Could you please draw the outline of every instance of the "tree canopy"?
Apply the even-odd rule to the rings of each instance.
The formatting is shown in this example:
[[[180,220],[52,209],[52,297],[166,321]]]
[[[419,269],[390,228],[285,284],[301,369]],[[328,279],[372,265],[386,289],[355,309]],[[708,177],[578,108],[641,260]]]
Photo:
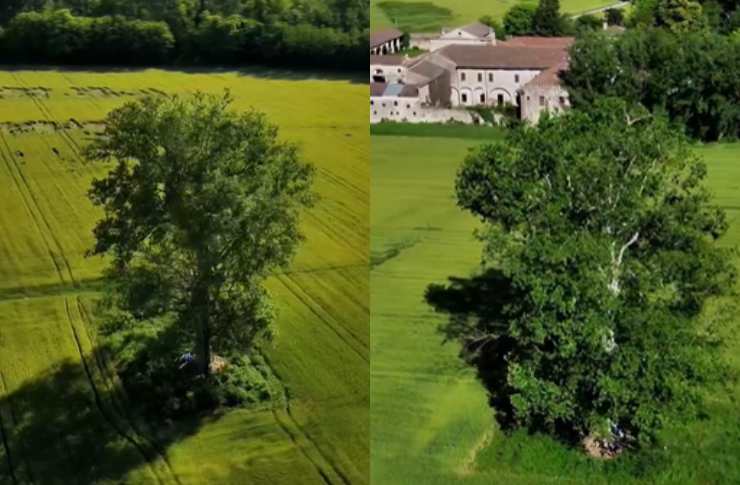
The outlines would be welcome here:
[[[622,35],[615,37],[602,33],[592,33],[579,38],[571,49],[571,63],[563,77],[573,105],[578,109],[587,109],[603,97],[622,97],[630,103],[641,103],[652,111],[665,112],[674,120],[681,123],[692,137],[710,141],[737,138],[740,134],[740,78],[736,74],[740,69],[740,43],[733,37],[710,32],[695,32],[676,35],[664,29],[653,28],[649,29],[629,29]]]
[[[724,377],[718,330],[723,320],[706,308],[710,298],[730,292],[736,275],[727,262],[728,252],[714,243],[728,228],[723,211],[713,205],[703,182],[707,169],[689,150],[685,139],[664,119],[614,99],[602,99],[589,112],[574,110],[555,118],[545,117],[537,126],[514,129],[504,142],[486,145],[471,152],[460,169],[456,184],[458,203],[486,223],[481,233],[486,266],[499,270],[506,285],[486,290],[484,301],[497,305],[497,310],[487,309],[486,318],[467,318],[457,322],[447,333],[462,340],[469,360],[504,374],[492,389],[509,423],[572,438],[591,434],[609,438],[617,428],[643,443],[651,442],[662,425],[673,416],[695,413],[701,406],[701,387]]]
[[[311,189],[313,168],[301,161],[296,146],[279,139],[277,130],[262,114],[252,111],[238,114],[230,110],[231,97],[196,94],[192,96],[148,97],[122,106],[107,115],[105,132],[85,150],[88,160],[114,164],[106,177],[94,181],[89,198],[104,210],[104,217],[95,227],[96,244],[92,254],[111,254],[113,263],[110,275],[114,287],[112,302],[126,317],[121,327],[134,332],[142,328],[166,329],[177,336],[157,359],[166,361],[170,371],[181,352],[193,352],[201,373],[207,376],[213,353],[242,355],[269,335],[272,312],[263,282],[271,272],[288,265],[302,237],[299,230],[299,215],[314,199]],[[169,322],[167,326],[156,326],[157,321]]]

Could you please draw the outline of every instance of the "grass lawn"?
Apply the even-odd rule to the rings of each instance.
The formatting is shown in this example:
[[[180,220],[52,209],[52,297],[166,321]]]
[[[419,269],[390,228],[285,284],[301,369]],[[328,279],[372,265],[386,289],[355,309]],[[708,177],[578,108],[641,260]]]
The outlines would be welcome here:
[[[422,298],[429,283],[443,283],[451,276],[469,277],[478,268],[480,247],[471,234],[477,222],[456,208],[453,191],[454,175],[467,150],[481,141],[474,136],[463,138],[406,136],[372,136],[371,252],[373,265],[371,271],[371,465],[374,483],[477,484],[503,483],[510,484],[569,483],[578,484],[625,483],[642,484],[717,484],[740,483],[740,406],[740,385],[714,390],[708,395],[709,418],[687,425],[668,426],[663,435],[667,449],[625,457],[610,463],[596,462],[544,436],[529,436],[521,432],[507,438],[496,429],[485,390],[457,356],[457,344],[444,344],[438,327],[447,317],[434,313]],[[740,143],[696,148],[708,163],[710,184],[719,203],[727,209],[731,228],[723,243],[740,246]],[[728,354],[740,372],[740,341],[733,339]]]
[[[519,3],[536,5],[538,0],[494,0],[490,1],[470,0],[434,0],[433,2],[413,0],[371,0],[371,29],[376,30],[388,27],[395,26],[404,31],[417,32],[437,32],[443,27],[454,27],[475,21],[485,15],[490,15],[500,20],[507,10]],[[561,11],[565,13],[577,13],[611,4],[616,2],[609,0],[562,0],[561,5]]]
[[[369,140],[366,109],[367,85],[334,76],[276,70],[224,71],[103,70],[99,71],[42,69],[0,71],[0,351],[0,483],[136,483],[277,483],[343,483],[369,483],[369,386],[369,307],[368,294]],[[235,99],[235,108],[263,110],[280,128],[283,137],[300,143],[305,158],[317,166],[316,188],[322,199],[302,220],[306,241],[290,269],[268,281],[279,311],[275,337],[267,356],[286,393],[289,405],[238,410],[175,424],[144,422],[129,412],[128,401],[138,397],[125,395],[108,360],[99,353],[91,310],[105,261],[83,257],[93,242],[91,229],[100,215],[85,197],[91,179],[106,169],[85,164],[78,153],[109,110],[145,92],[221,92],[228,88]],[[345,104],[338,110],[337,98]]]

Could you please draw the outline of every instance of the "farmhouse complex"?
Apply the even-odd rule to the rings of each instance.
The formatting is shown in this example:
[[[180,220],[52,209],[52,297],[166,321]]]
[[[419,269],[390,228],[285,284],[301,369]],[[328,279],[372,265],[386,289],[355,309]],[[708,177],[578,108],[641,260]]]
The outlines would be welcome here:
[[[568,68],[568,49],[575,39],[569,37],[514,37],[504,41],[497,41],[494,30],[479,22],[459,28],[444,31],[438,36],[412,36],[410,45],[428,52],[412,59],[398,55],[399,48],[376,50],[371,41],[370,73],[371,89],[371,121],[441,122],[452,120],[471,122],[476,118],[466,107],[515,106],[519,118],[535,123],[544,111],[558,112],[569,107],[568,93],[561,84],[559,74]],[[377,39],[386,39],[398,32],[397,31],[372,34]]]

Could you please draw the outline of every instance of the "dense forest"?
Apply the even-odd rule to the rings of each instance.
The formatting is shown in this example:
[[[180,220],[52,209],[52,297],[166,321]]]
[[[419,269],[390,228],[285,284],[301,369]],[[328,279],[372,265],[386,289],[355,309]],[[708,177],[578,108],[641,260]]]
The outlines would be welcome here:
[[[219,64],[283,64],[328,67],[342,69],[365,67],[367,60],[367,41],[369,21],[369,0],[5,0],[0,7],[0,53],[3,58],[16,62],[82,64],[105,64],[114,59],[117,64],[155,64],[178,63]]]

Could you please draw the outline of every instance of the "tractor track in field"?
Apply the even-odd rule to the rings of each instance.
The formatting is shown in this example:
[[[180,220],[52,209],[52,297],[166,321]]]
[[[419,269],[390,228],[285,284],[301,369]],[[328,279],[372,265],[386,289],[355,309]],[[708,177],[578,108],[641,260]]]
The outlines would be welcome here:
[[[118,410],[119,414],[128,422],[132,429],[140,439],[144,441],[155,454],[161,459],[175,483],[181,484],[179,477],[173,468],[165,451],[153,440],[147,437],[147,434],[139,429],[134,418],[130,413],[129,400],[124,388],[114,370],[101,351],[95,345],[96,343],[93,332],[89,330],[92,320],[87,309],[78,295],[76,302],[84,330],[92,346],[92,353],[98,368],[110,391],[112,396],[111,401]]]
[[[327,285],[327,278],[321,278],[308,275],[309,278],[299,278],[306,281],[299,282],[298,278],[291,278],[291,281],[305,294],[310,298],[312,302],[326,314],[333,317],[336,313],[327,302],[327,300],[318,297],[317,295],[323,295],[324,291],[332,291],[331,285]],[[341,321],[336,321],[337,325],[349,334],[360,348],[369,354],[369,342],[356,332],[356,328],[351,325],[343,325]],[[368,308],[352,296],[342,291],[340,285],[340,292],[341,296],[340,300],[355,303],[358,307],[367,309]],[[334,274],[340,278],[343,274],[338,271]],[[329,301],[334,300],[330,296]]]
[[[181,482],[168,463],[151,444],[147,443],[154,450],[147,450],[145,445],[138,441],[139,436],[135,437],[128,433],[113,416],[117,412],[110,413],[107,409],[95,379],[91,365],[85,355],[79,332],[75,325],[70,306],[69,299],[65,297],[65,310],[75,344],[79,353],[81,362],[91,388],[98,411],[103,418],[116,433],[131,445],[141,454],[153,476],[157,479],[158,483],[163,484],[174,482],[180,484]],[[161,472],[156,465],[157,459],[162,459],[169,477],[161,477]],[[132,427],[134,434],[139,435],[130,421],[128,425]],[[99,367],[97,372],[103,373]]]
[[[269,357],[262,352],[261,354],[270,371],[278,379],[281,395],[281,400],[284,404],[281,410],[285,413],[288,423],[285,423],[280,417],[279,411],[273,407],[272,412],[275,421],[278,425],[289,438],[294,445],[314,467],[321,478],[328,485],[335,485],[321,465],[304,447],[298,440],[302,437],[329,466],[331,470],[339,479],[343,485],[351,485],[351,481],[347,476],[331,459],[322,449],[313,437],[306,431],[305,431],[293,415],[290,403],[291,398],[287,389],[283,383],[284,382],[279,374],[275,369]],[[291,426],[295,430],[295,434],[291,429]]]
[[[344,343],[350,349],[364,362],[369,363],[369,356],[365,355],[361,350],[355,347],[358,343],[360,348],[367,351],[366,344],[358,339],[356,336],[343,327],[341,328],[349,334],[349,338],[343,334],[321,313],[324,312],[329,313],[325,309],[308,294],[303,289],[299,284],[289,277],[279,277],[277,278],[290,293],[295,298],[301,303]],[[320,308],[322,312],[317,311],[316,306]],[[299,288],[294,288],[293,284]],[[305,294],[304,297],[301,293]]]
[[[38,201],[30,185],[23,174],[4,135],[0,132],[0,141],[2,141],[0,148],[0,158],[2,158],[6,165],[10,175],[20,194],[25,207],[38,230],[50,256],[51,260],[62,283],[66,283],[63,269],[65,269],[70,281],[72,285],[76,285],[69,262],[64,254],[60,243],[56,238],[49,222],[45,217]],[[3,146],[7,152],[7,155],[2,153]],[[57,257],[61,259],[61,263],[57,261]],[[57,254],[52,246],[56,247]]]
[[[325,234],[330,239],[337,242],[342,246],[352,251],[360,253],[353,241],[346,237],[343,232],[338,228],[334,228],[327,222],[325,217],[315,213],[315,211],[309,211],[304,214],[304,218],[317,228],[321,232]]]

